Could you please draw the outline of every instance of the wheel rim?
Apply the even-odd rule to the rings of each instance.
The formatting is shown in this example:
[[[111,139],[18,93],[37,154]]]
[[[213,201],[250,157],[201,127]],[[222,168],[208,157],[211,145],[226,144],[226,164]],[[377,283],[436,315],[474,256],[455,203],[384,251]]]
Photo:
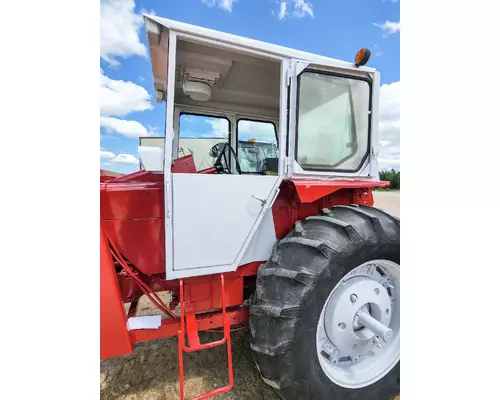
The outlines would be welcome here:
[[[346,388],[360,388],[375,383],[389,373],[400,359],[400,265],[387,260],[373,260],[358,266],[343,277],[331,292],[323,308],[318,322],[316,338],[317,355],[323,371],[332,382]]]

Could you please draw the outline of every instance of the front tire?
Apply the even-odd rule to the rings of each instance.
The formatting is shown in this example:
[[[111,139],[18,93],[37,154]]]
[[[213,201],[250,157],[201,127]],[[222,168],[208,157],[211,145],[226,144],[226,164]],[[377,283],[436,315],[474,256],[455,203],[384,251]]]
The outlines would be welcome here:
[[[270,260],[259,268],[255,291],[250,309],[251,346],[256,363],[264,381],[276,389],[285,400],[306,399],[325,399],[388,400],[399,393],[399,300],[400,220],[382,211],[372,207],[352,205],[324,209],[320,215],[297,222],[293,231],[275,245]],[[392,326],[397,322],[397,331],[392,344],[392,358],[383,369],[370,380],[360,372],[359,377],[355,373],[336,375],[336,366],[345,364],[334,364],[334,357],[329,358],[322,350],[318,340],[327,306],[337,295],[340,283],[357,273],[359,278],[370,273],[358,267],[367,265],[383,277],[383,268],[375,267],[374,260],[397,266],[397,276],[391,276],[397,281],[396,294],[393,281],[383,296],[393,299],[389,316]],[[346,371],[356,371],[357,361],[368,362],[368,357],[356,355],[346,359],[353,364]],[[342,308],[337,307],[329,322],[347,309],[344,301]],[[362,310],[377,309],[375,302]],[[373,317],[382,321],[381,313]],[[346,357],[336,358],[345,363]]]

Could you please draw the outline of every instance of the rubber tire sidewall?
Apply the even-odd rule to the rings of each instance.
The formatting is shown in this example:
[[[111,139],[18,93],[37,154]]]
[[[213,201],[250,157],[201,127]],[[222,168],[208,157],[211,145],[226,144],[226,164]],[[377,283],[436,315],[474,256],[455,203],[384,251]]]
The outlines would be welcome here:
[[[383,259],[400,264],[399,244],[390,244],[386,243],[381,250],[378,246],[365,245],[362,251],[358,251],[346,258],[337,258],[329,266],[330,277],[318,280],[316,288],[312,293],[309,305],[303,314],[307,321],[296,338],[296,344],[293,357],[296,361],[295,378],[292,384],[281,390],[284,399],[342,399],[346,398],[353,399],[389,399],[399,393],[399,385],[400,375],[399,362],[389,373],[373,384],[363,388],[356,389],[344,388],[332,382],[325,374],[319,362],[316,341],[317,324],[324,305],[333,289],[344,276],[355,268],[369,261]]]

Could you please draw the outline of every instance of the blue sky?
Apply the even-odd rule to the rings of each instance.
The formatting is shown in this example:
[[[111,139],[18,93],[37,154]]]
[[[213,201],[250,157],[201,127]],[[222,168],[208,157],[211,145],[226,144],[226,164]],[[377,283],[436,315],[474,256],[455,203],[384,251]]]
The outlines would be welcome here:
[[[124,172],[131,172],[138,169],[137,158],[138,136],[155,135],[162,136],[165,123],[165,104],[155,104],[151,67],[147,48],[145,31],[142,22],[142,12],[152,12],[159,16],[327,56],[350,61],[360,47],[368,47],[373,51],[369,65],[378,69],[381,73],[382,86],[381,93],[380,138],[379,162],[381,168],[393,167],[399,169],[399,145],[400,9],[398,0],[180,0],[158,0],[154,1],[138,0],[101,0],[101,58],[100,62],[101,110],[101,168]]]

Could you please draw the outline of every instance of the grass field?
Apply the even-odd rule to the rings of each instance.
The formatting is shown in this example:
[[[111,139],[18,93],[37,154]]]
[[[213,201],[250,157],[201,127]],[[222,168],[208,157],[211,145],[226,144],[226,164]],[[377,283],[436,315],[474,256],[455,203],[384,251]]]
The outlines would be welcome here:
[[[100,386],[102,400],[175,400],[179,398],[177,338],[167,338],[138,344],[133,354],[127,356],[101,361]],[[218,396],[217,400],[278,400],[279,398],[269,386],[262,381],[253,361],[249,345],[249,331],[232,333],[232,346],[235,385],[232,391]],[[184,359],[186,377],[185,384],[185,393],[188,398],[227,384],[227,364],[225,347],[218,347],[197,353],[185,354]],[[374,193],[375,206],[399,217],[399,192],[383,191]],[[158,314],[148,299],[140,299],[138,315]],[[221,337],[221,334],[211,333],[200,333],[202,342],[214,340]],[[398,395],[394,400],[400,400]]]

